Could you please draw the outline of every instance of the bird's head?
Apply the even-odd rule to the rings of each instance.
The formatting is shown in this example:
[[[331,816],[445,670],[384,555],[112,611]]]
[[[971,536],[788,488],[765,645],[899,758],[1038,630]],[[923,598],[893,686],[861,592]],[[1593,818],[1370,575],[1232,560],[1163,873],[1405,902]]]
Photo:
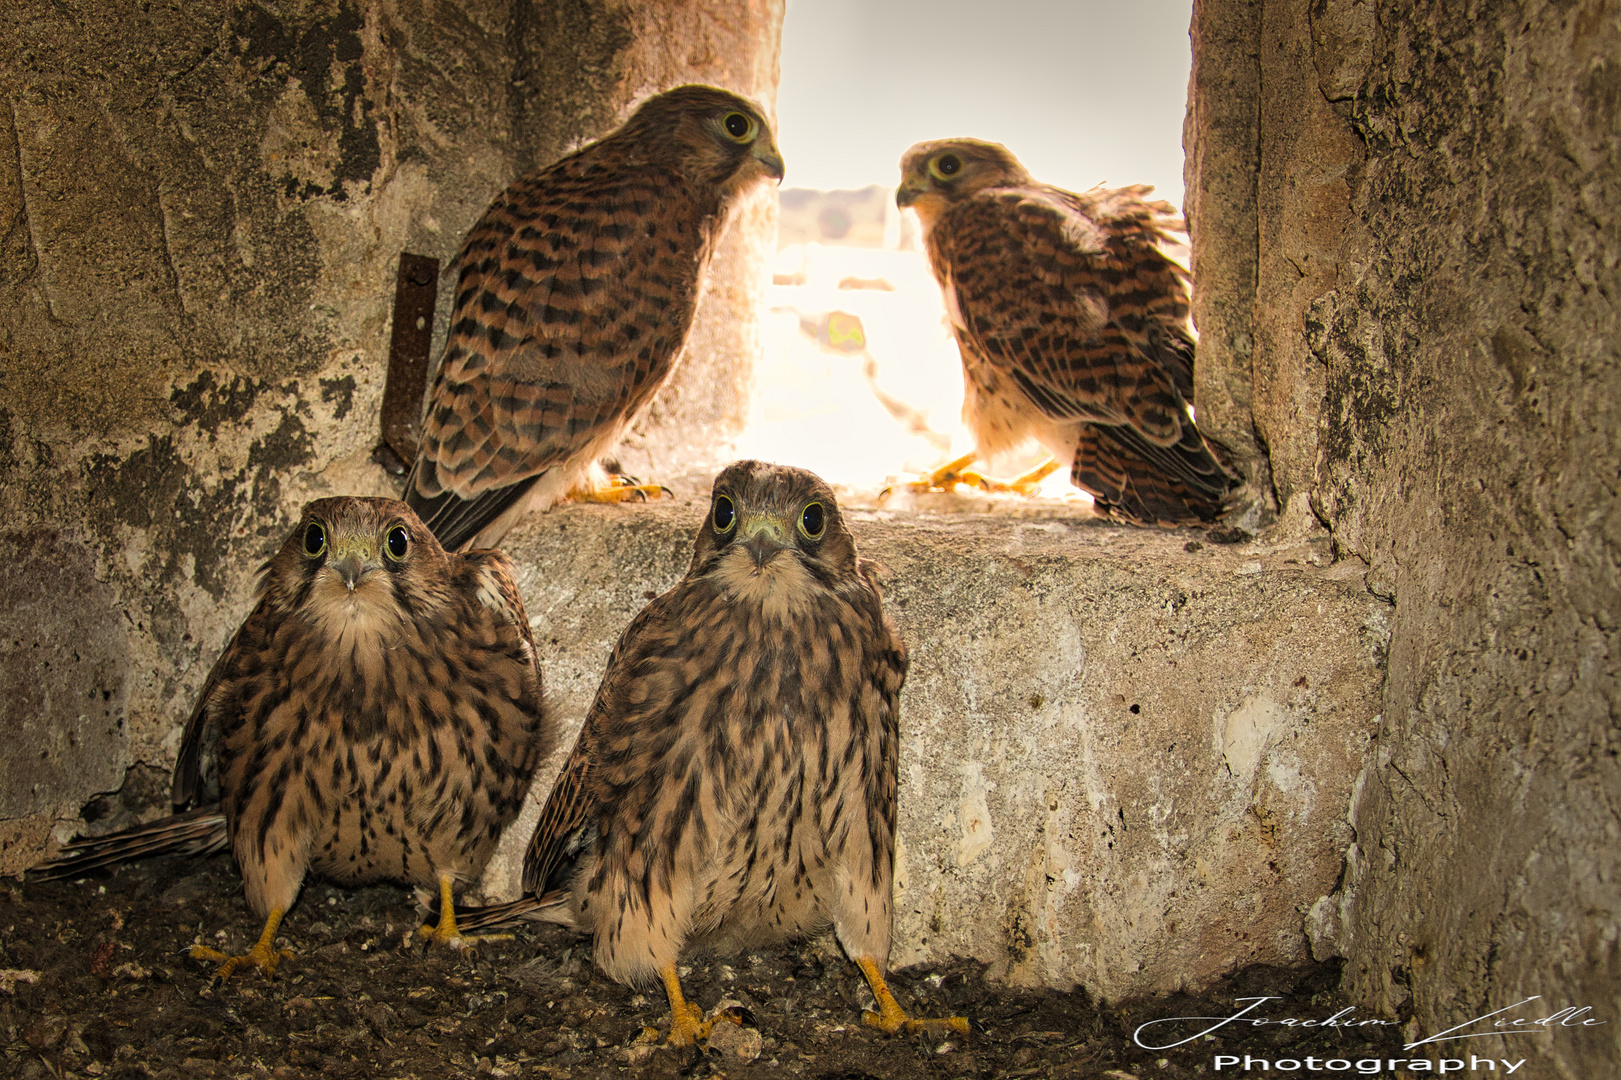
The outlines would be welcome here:
[[[620,131],[651,146],[662,143],[673,148],[683,171],[696,181],[719,188],[723,205],[769,179],[780,182],[785,174],[784,163],[774,141],[769,122],[760,107],[737,94],[712,86],[686,85],[656,95],[639,106]]]
[[[415,593],[417,601],[428,599],[428,584],[444,577],[447,556],[432,534],[408,506],[392,499],[343,497],[314,501],[304,508],[299,523],[267,567],[267,584],[282,600],[338,632],[401,618],[402,596]]]
[[[788,613],[802,607],[818,590],[837,589],[856,578],[856,555],[853,538],[845,525],[832,489],[815,474],[800,469],[744,459],[729,466],[716,478],[708,517],[698,535],[690,576],[710,576],[735,600],[752,600]]]
[[[927,227],[949,205],[986,189],[1031,184],[1031,177],[1017,159],[1001,144],[962,138],[919,143],[910,148],[901,159],[902,179],[896,194],[897,206],[914,208]]]

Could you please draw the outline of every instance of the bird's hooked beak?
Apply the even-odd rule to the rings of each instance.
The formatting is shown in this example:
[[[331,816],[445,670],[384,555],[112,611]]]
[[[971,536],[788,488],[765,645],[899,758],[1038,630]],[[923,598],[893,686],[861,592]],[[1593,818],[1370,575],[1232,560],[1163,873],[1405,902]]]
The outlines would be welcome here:
[[[896,203],[898,207],[904,208],[913,204],[929,190],[927,181],[915,176],[905,177],[896,192]]]
[[[338,538],[333,540],[333,548],[329,563],[336,571],[351,594],[367,576],[380,565],[373,545],[364,539],[356,538]]]
[[[771,558],[791,544],[791,524],[774,517],[760,516],[741,526],[740,542],[753,559],[756,569],[763,569]]]
[[[773,140],[767,138],[755,141],[751,149],[751,154],[762,163],[770,175],[780,183],[785,177],[785,164]]]

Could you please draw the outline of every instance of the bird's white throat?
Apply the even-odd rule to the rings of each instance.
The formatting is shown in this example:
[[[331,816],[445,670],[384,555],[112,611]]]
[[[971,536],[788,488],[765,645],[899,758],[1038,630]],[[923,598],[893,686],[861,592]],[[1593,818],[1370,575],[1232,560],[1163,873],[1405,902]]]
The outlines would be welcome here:
[[[759,606],[763,614],[774,620],[786,620],[808,611],[815,594],[814,581],[795,552],[788,549],[777,550],[763,565],[757,565],[753,555],[745,546],[737,545],[722,555],[712,575],[732,602]]]

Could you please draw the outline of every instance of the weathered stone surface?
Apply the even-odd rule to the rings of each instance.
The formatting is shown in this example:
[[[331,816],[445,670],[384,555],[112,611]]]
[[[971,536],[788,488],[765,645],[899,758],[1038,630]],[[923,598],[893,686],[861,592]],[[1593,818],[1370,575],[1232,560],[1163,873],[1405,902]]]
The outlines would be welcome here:
[[[1188,110],[1184,125],[1184,206],[1192,249],[1192,317],[1199,334],[1194,374],[1199,426],[1231,450],[1249,481],[1248,494],[1268,505],[1272,500],[1270,466],[1254,432],[1252,358],[1255,345],[1254,311],[1257,270],[1260,61],[1259,57],[1262,4],[1259,0],[1231,0],[1221,3],[1195,3],[1190,31],[1192,51]]]
[[[1326,379],[1325,367],[1307,346],[1305,327],[1314,317],[1314,304],[1338,282],[1342,246],[1351,217],[1350,190],[1361,164],[1362,147],[1351,127],[1349,101],[1331,101],[1320,88],[1318,68],[1313,62],[1313,25],[1305,2],[1268,6],[1261,36],[1260,152],[1257,191],[1257,274],[1254,305],[1253,412],[1255,434],[1267,451],[1275,499],[1284,519],[1283,528],[1296,535],[1321,529],[1308,504],[1317,466],[1318,417]]]
[[[1184,549],[1187,534],[1165,535],[1055,517],[949,516],[854,510],[861,553],[888,566],[887,604],[910,646],[912,664],[902,703],[901,815],[896,892],[896,963],[903,964],[970,954],[1022,984],[1081,985],[1109,999],[1199,985],[1248,962],[1285,963],[1307,958],[1302,914],[1334,888],[1351,835],[1345,812],[1377,721],[1388,607],[1329,563],[1327,545]],[[566,727],[562,746],[538,779],[532,804],[506,839],[485,880],[491,893],[515,896],[522,854],[539,807],[592,699],[613,643],[637,610],[686,572],[694,530],[708,508],[706,491],[673,505],[561,508],[518,526],[505,545],[517,564],[551,692]]]
[[[466,229],[507,182],[613,127],[641,96],[684,81],[718,81],[773,104],[782,8],[781,0],[545,3],[491,0],[461,4],[335,0],[137,5],[112,17],[105,3],[23,1],[0,6],[0,506],[11,529],[47,530],[86,551],[102,593],[87,594],[78,633],[125,654],[128,722],[98,769],[66,770],[48,798],[13,800],[0,813],[59,815],[110,787],[130,761],[167,769],[202,678],[251,603],[252,576],[305,500],[331,494],[393,494],[395,483],[373,464],[397,260],[402,249],[435,256],[448,266]],[[754,345],[753,310],[775,222],[769,198],[750,208],[725,241],[699,315],[700,362],[683,367],[702,387],[746,385]],[[698,393],[679,380],[636,435],[656,463],[704,424],[723,431],[741,424],[746,393]],[[441,328],[451,295],[442,285]]]
[[[0,582],[0,685],[6,688],[0,703],[0,727],[6,732],[6,752],[0,755],[0,819],[40,818],[47,823],[56,816],[77,816],[85,791],[117,787],[128,762],[126,719],[131,681],[126,637],[111,589],[96,580],[94,559],[87,548],[50,533],[0,534],[0,564],[7,568]],[[0,841],[0,874],[28,866],[32,852]]]
[[[1257,338],[1253,408],[1256,431],[1288,433],[1269,443],[1279,487],[1299,491],[1316,428],[1311,499],[1341,555],[1365,566],[1367,586],[1395,604],[1378,752],[1359,784],[1343,889],[1311,916],[1316,954],[1348,956],[1347,986],[1371,1008],[1407,1018],[1423,1036],[1535,995],[1549,1008],[1590,1005],[1605,1024],[1512,1044],[1546,1075],[1593,1076],[1617,1073],[1617,911],[1621,909],[1621,727],[1621,514],[1616,497],[1621,465],[1621,227],[1621,28],[1613,4],[1508,3],[1482,6],[1303,0],[1268,13],[1257,78],[1248,54],[1234,54],[1228,80],[1256,83],[1261,204],[1278,197],[1280,229],[1257,255],[1260,266],[1305,244],[1325,266],[1270,294],[1285,306]],[[1250,216],[1202,216],[1194,243],[1239,244],[1255,232]],[[1215,0],[1195,20],[1230,35],[1255,26],[1253,3]],[[1328,117],[1347,116],[1363,159],[1338,177],[1325,165],[1348,148]],[[1320,198],[1346,232],[1337,249],[1305,212]],[[1241,371],[1212,351],[1202,381],[1243,380]],[[1306,100],[1303,56],[1309,49],[1318,100]],[[1323,373],[1304,385],[1287,374],[1316,364]],[[1193,93],[1219,93],[1223,82],[1213,72]],[[1193,130],[1194,141],[1221,141],[1223,130]],[[1291,312],[1310,301],[1303,334]],[[1292,194],[1276,190],[1287,176],[1303,178]]]

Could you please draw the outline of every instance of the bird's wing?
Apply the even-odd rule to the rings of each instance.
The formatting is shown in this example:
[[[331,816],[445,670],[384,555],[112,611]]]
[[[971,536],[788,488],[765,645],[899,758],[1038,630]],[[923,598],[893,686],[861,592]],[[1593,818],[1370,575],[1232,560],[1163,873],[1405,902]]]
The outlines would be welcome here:
[[[1169,202],[1148,199],[1153,188],[1145,184],[1114,189],[1098,188],[1079,194],[1048,186],[1041,191],[1068,211],[1094,222],[1101,233],[1105,251],[1112,264],[1126,263],[1128,274],[1120,291],[1126,302],[1111,305],[1114,316],[1141,328],[1141,340],[1135,342],[1145,355],[1166,371],[1184,402],[1193,402],[1194,340],[1189,330],[1188,272],[1164,251],[1187,226]]]
[[[864,665],[869,674],[879,708],[879,760],[868,780],[867,803],[870,835],[876,848],[883,847],[890,851],[888,858],[893,860],[892,847],[898,809],[899,725],[898,717],[899,699],[909,668],[910,660],[908,650],[895,624],[881,608],[882,582],[888,574],[887,569],[873,560],[859,559],[858,571],[875,601],[872,612],[877,631],[870,644],[872,650]]]
[[[1144,263],[1143,253],[1117,235],[1110,222],[1093,220],[1046,189],[992,189],[952,207],[937,221],[930,238],[948,272],[960,340],[988,362],[1013,377],[1037,407],[1053,418],[1130,425],[1149,439],[1168,446],[1178,440],[1185,408],[1171,376],[1146,349],[1151,289],[1160,285],[1162,266]]]
[[[494,203],[468,236],[458,260],[459,276],[451,327],[424,422],[421,448],[406,489],[406,499],[447,547],[454,550],[508,508],[537,478],[572,458],[636,412],[667,375],[684,340],[696,303],[698,257],[703,248],[701,216],[674,176],[658,169],[598,168],[582,154],[516,184]]]
[[[456,905],[455,912],[458,929],[464,933],[509,927],[524,922],[548,922],[570,924],[572,920],[566,913],[568,894],[556,890],[543,896],[523,896],[514,901],[489,905]],[[440,917],[439,899],[422,894],[421,899],[428,910],[430,922],[437,922]]]
[[[526,645],[530,660],[538,667],[538,655],[535,649],[532,631],[522,599],[517,587],[511,559],[500,549],[476,549],[459,555],[465,572],[469,574],[472,590],[478,601],[497,616],[517,629]],[[459,557],[451,554],[453,560]]]
[[[956,313],[956,333],[963,346],[1013,379],[1036,407],[1051,418],[1100,424],[1138,459],[1210,498],[1221,498],[1233,484],[1230,472],[1213,456],[1194,426],[1181,389],[1192,386],[1191,340],[1183,327],[1187,310],[1180,269],[1155,249],[1162,235],[1147,212],[1082,214],[1078,197],[1052,189],[999,189],[959,204],[940,219],[930,237],[948,271]]]
[[[270,597],[263,594],[263,575],[270,569],[268,562],[261,570],[261,595],[254,610],[232,637],[211,669],[197,698],[197,702],[185,726],[172,777],[171,804],[178,811],[205,801],[204,755],[213,734],[215,698],[225,681],[233,677],[243,650],[265,640],[273,620]]]
[[[537,896],[562,887],[580,855],[597,842],[596,827],[599,805],[592,771],[626,708],[621,698],[648,628],[665,624],[669,607],[669,592],[645,606],[625,630],[609,658],[605,675],[572,751],[552,789],[535,828],[524,862],[523,886],[526,893]]]

